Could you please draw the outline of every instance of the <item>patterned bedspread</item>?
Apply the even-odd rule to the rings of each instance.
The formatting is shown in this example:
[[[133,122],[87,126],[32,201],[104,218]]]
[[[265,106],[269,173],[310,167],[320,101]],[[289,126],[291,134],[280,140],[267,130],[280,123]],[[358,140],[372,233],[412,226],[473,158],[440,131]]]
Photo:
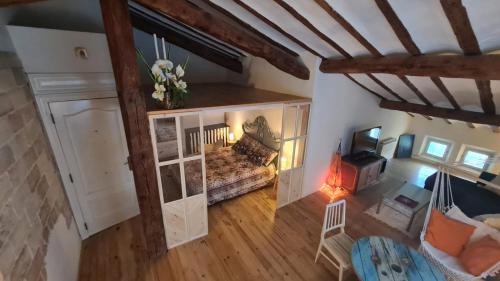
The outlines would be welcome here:
[[[274,164],[267,166],[258,166],[249,161],[247,155],[243,155],[238,153],[229,147],[225,147],[205,154],[207,179],[207,190],[208,204],[211,205],[222,200],[228,199],[248,192],[270,184],[274,179],[276,170]],[[185,165],[186,184],[187,188],[201,188],[201,170],[199,165]],[[187,194],[196,194],[198,190],[187,190]]]

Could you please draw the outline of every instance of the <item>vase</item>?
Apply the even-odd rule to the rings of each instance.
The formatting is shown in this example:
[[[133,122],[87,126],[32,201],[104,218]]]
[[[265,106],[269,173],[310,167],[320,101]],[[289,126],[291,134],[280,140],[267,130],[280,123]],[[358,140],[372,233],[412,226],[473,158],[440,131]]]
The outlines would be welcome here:
[[[173,109],[182,108],[184,105],[184,100],[181,98],[175,98],[173,93],[169,91],[166,91],[164,95],[163,106],[163,108],[168,110]]]

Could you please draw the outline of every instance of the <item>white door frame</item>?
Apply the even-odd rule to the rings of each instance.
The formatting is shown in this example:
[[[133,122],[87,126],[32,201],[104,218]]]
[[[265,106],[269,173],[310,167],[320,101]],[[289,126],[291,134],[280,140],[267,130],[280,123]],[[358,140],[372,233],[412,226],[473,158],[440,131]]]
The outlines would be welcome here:
[[[86,227],[84,218],[76,192],[76,188],[69,178],[70,172],[58,136],[49,105],[52,102],[92,99],[107,98],[117,97],[112,73],[74,73],[70,74],[28,74],[30,85],[34,94],[36,103],[42,119],[43,126],[47,134],[56,162],[65,191],[69,201],[78,230],[82,240],[88,237],[89,233]]]

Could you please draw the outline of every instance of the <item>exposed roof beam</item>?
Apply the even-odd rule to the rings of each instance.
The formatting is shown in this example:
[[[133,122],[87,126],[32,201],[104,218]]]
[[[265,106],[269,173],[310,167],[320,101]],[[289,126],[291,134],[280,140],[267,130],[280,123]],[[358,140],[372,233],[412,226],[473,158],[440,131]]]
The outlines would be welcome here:
[[[148,256],[152,259],[160,256],[167,251],[164,227],[161,225],[162,217],[162,211],[154,162],[152,144],[149,130],[145,99],[140,87],[140,78],[133,38],[133,33],[127,1],[101,0],[100,4],[104,26],[112,64],[117,94],[119,101],[125,130],[128,149],[130,154],[131,164],[144,232]]]
[[[271,44],[277,47],[293,56],[298,56],[298,54],[290,49],[272,39],[249,24],[245,22],[227,10],[209,0],[203,0],[204,4],[205,3],[213,9],[222,14],[239,25],[248,30],[254,33],[270,43]]]
[[[452,122],[451,121],[447,119],[443,119],[447,124],[452,125]]]
[[[411,36],[387,0],[375,0],[376,3],[380,10],[384,15],[388,22],[390,24],[396,35],[407,51],[412,55],[420,55],[421,53],[419,49],[413,40]]]
[[[308,69],[298,58],[293,56],[271,44],[262,38],[249,31],[221,19],[185,1],[181,0],[158,1],[152,0],[136,0],[136,2],[149,8],[160,12],[177,20],[182,23],[195,28],[222,41],[237,47],[255,56],[263,58],[279,69],[292,75],[298,78],[308,80],[310,74]]]
[[[324,0],[315,0],[316,3],[324,10],[352,36],[358,40],[372,55],[377,56],[382,56],[382,54],[367,40],[346,20],[336,11]]]
[[[296,19],[304,25],[315,34],[320,38],[327,43],[341,54],[347,58],[352,58],[352,56],[339,45],[329,37],[323,33],[319,30],[310,22],[302,15],[291,6],[289,4],[282,0],[274,0],[274,2],[275,2],[289,13]]]
[[[239,60],[204,44],[189,37],[182,33],[170,28],[155,20],[137,11],[132,8],[130,11],[132,25],[140,30],[150,34],[156,33],[158,35],[165,38],[169,42],[187,50],[207,60],[226,68],[241,74],[243,69],[242,64]]]
[[[383,100],[387,99],[383,96],[370,89],[361,83],[354,79],[351,75],[347,74],[345,74],[346,77],[359,86],[365,90],[376,96],[382,100]]]
[[[455,99],[446,87],[442,81],[439,77],[430,77],[431,79],[434,83],[439,89],[443,95],[447,98],[450,103],[456,110],[460,110],[461,109],[459,105]]]
[[[466,78],[488,80],[500,80],[500,55],[487,55],[473,56],[451,55],[423,55],[421,56],[397,56],[374,58],[340,59],[328,59],[323,61],[320,66],[321,71],[327,73],[385,73],[399,75],[428,76],[435,76],[455,78]]]
[[[400,96],[400,95],[396,93],[382,82],[376,77],[373,74],[369,73],[366,75],[373,80],[376,83],[380,86],[385,90],[395,97],[401,101],[406,102],[406,100]]]
[[[380,107],[388,109],[396,110],[415,113],[425,115],[454,120],[458,120],[466,122],[481,124],[485,124],[489,125],[500,126],[500,115],[486,115],[482,113],[469,111],[450,109],[434,107],[430,107],[422,105],[410,103],[398,102],[386,100],[382,100],[380,103]]]
[[[428,106],[433,106],[433,105],[420,91],[406,76],[398,75],[399,79],[416,94],[422,102],[423,102]]]
[[[491,89],[490,81],[488,80],[475,80],[479,92],[481,105],[483,110],[485,114],[492,115],[496,114],[496,110]]]
[[[325,58],[325,57],[314,50],[284,30],[279,26],[255,10],[251,7],[240,0],[233,0],[234,2],[252,14],[256,17],[270,26],[283,35],[303,48],[307,50],[313,54],[323,59]]]
[[[409,116],[414,117],[416,116],[411,113],[407,112],[406,112]]]
[[[427,115],[422,115],[423,117],[430,121],[434,120],[433,119],[433,118]]]
[[[482,53],[472,27],[466,10],[461,1],[462,0],[441,0],[441,4],[462,50],[465,55],[478,55]],[[491,91],[490,82],[491,81],[476,79],[476,83],[480,97],[481,105],[485,114],[495,114],[496,109]]]

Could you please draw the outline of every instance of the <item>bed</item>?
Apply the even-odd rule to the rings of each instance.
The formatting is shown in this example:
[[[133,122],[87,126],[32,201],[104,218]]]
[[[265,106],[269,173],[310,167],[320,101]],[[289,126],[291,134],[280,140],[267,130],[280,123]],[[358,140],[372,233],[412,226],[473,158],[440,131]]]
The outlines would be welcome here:
[[[249,155],[238,152],[230,146],[223,146],[207,152],[205,154],[207,189],[207,201],[208,205],[212,205],[218,202],[239,196],[266,186],[273,183],[276,175],[276,159],[267,165],[256,165]],[[243,129],[246,134],[266,147],[271,149],[277,153],[279,146],[279,140],[270,130],[264,117],[260,116],[253,122],[244,122]],[[197,194],[201,192],[202,171],[200,165],[186,165],[185,169],[187,192],[189,194]],[[210,144],[218,141],[216,137],[206,141]],[[192,139],[186,130],[186,140]],[[221,136],[224,140],[226,136]]]

